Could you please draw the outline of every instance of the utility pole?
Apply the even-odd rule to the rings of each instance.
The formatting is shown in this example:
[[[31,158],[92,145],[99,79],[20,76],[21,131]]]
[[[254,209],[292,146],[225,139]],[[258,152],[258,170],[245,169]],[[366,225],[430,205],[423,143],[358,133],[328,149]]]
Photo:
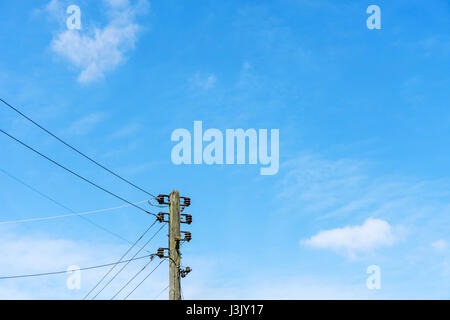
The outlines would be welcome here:
[[[180,197],[178,190],[174,190],[168,195],[160,194],[156,199],[161,206],[168,205],[169,207],[169,213],[160,212],[157,216],[157,219],[162,223],[169,223],[169,248],[159,248],[157,255],[161,258],[169,258],[169,300],[181,300],[181,289],[180,278],[183,278],[193,270],[189,266],[181,270],[181,260],[180,245],[182,241],[187,242],[191,241],[192,236],[190,231],[180,231],[180,223],[188,224],[192,224],[192,215],[180,213],[190,206],[191,202],[190,198],[186,197]],[[180,203],[180,198],[184,199],[181,205]],[[181,233],[184,233],[184,238],[181,238]],[[168,255],[164,254],[167,249],[168,251]],[[168,220],[164,220],[166,216],[168,216]],[[183,215],[184,221],[180,220]],[[168,202],[164,202],[166,198]]]
[[[174,190],[170,193],[169,200],[169,262],[170,266],[169,275],[169,300],[181,300],[180,283],[180,242],[181,238],[180,231],[180,199],[178,190]]]

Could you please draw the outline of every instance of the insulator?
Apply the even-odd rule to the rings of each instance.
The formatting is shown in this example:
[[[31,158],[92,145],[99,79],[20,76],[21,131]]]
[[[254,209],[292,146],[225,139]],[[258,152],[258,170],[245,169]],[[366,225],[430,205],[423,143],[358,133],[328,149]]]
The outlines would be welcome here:
[[[164,256],[164,250],[163,248],[159,248],[157,251],[157,254],[156,254],[159,258],[163,258]]]
[[[186,214],[186,222],[187,224],[191,224],[192,222],[192,215],[188,214]]]
[[[184,200],[184,204],[187,208],[188,205],[189,207],[191,203],[191,199],[187,197],[185,197]]]
[[[164,221],[165,215],[168,215],[168,213],[167,213],[161,212],[157,214],[156,219],[160,222],[169,222],[165,220]]]
[[[159,195],[155,198],[159,204],[164,204],[164,195],[161,194]]]
[[[188,242],[192,240],[191,232],[185,232],[185,236],[183,240],[188,241]]]
[[[191,272],[193,270],[189,267],[186,267],[186,268],[180,271],[180,274],[182,278],[185,278],[187,274]]]

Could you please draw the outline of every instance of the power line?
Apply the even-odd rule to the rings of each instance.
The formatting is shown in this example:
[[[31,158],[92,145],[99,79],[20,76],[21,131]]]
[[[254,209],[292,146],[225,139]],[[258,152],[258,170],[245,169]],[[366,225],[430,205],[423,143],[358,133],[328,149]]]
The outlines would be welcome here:
[[[180,288],[181,296],[181,300],[184,300],[183,290],[181,286]]]
[[[0,277],[0,280],[24,278],[42,276],[54,275],[58,274],[62,274],[66,273],[73,272],[73,270],[67,270],[63,271],[59,271],[42,273],[33,274],[19,275]],[[131,261],[140,260],[146,258],[155,256],[152,253],[151,255],[147,255],[136,258],[134,258],[117,262],[99,265],[88,267],[80,268],[79,271],[83,271],[88,270],[105,267],[118,264],[127,263]]]
[[[152,300],[155,300],[170,287],[169,286],[168,284],[164,289],[159,292],[157,296],[154,296],[156,297]]]
[[[133,206],[146,213],[149,214],[156,216],[156,215],[146,210],[119,196],[108,190],[89,180],[80,175],[73,171],[65,167],[52,159],[45,155],[18,139],[1,129],[0,130],[1,132],[25,147],[51,162],[56,165],[72,174],[85,181],[99,189],[125,202],[132,206]]]
[[[121,288],[110,300],[112,300],[126,287],[142,272],[146,269],[146,267],[153,261],[151,260],[143,266],[130,280],[123,286]]]
[[[89,211],[84,212],[76,213],[72,210],[69,211],[75,213],[62,215],[44,217],[32,218],[18,220],[0,221],[0,225],[9,224],[16,224],[20,223],[33,222],[49,220],[64,218],[68,217],[79,216],[85,218],[84,215],[88,215],[100,213],[117,210],[124,208],[130,207],[130,205],[122,205],[124,206],[120,206],[108,208]],[[145,200],[143,201],[137,202],[134,204],[139,204],[144,203],[147,201]]]
[[[126,300],[138,287],[140,287],[145,280],[167,259],[164,259],[147,275],[129,294],[122,300]]]
[[[144,232],[133,244],[121,257],[119,260],[119,262],[128,254],[145,235],[156,223],[159,220],[155,220]],[[118,264],[119,263],[115,263],[110,269],[97,283],[84,297],[83,300],[87,298],[90,294],[91,292],[95,290],[98,286],[108,275]]]
[[[128,261],[103,287],[92,299],[93,300],[112,282],[125,268],[129,263]],[[134,254],[132,258],[136,257],[142,249],[146,247],[150,241],[152,241],[157,234],[163,229],[165,225],[163,224],[160,229],[157,230],[138,251]]]
[[[73,211],[71,209],[57,201],[45,194],[28,184],[23,181],[17,177],[8,172],[3,169],[0,168],[0,171],[7,176],[15,181],[31,190],[50,201],[59,206],[69,211]],[[2,222],[0,222],[0,223],[4,223]],[[3,222],[6,223],[8,222]]]
[[[125,205],[113,207],[82,212],[77,213],[72,209],[64,205],[26,183],[20,179],[13,175],[0,168],[0,172],[1,172],[21,184],[38,194],[46,199],[72,213],[72,214],[59,215],[53,216],[32,218],[16,220],[4,221],[0,221],[0,225],[7,224],[13,224],[31,222],[42,221],[62,218],[76,216],[81,216],[88,215],[106,212],[120,209],[129,207],[132,205]],[[141,204],[146,202],[149,200],[144,200],[142,201],[136,202],[133,204]]]
[[[76,148],[72,146],[36,122],[14,107],[4,100],[0,98],[0,101],[20,115],[41,129],[62,143],[68,147],[82,156],[95,164],[108,172],[118,178],[132,186],[137,189],[153,197],[156,196],[148,192],[135,184],[124,178],[119,175],[106,167],[85,154]]]
[[[48,200],[70,212],[74,213],[72,214],[62,215],[49,217],[35,218],[26,219],[0,222],[0,225],[13,224],[29,222],[42,221],[53,219],[63,218],[68,217],[77,216],[81,218],[87,222],[104,231],[117,238],[122,240],[127,243],[132,244],[132,242],[118,234],[114,232],[86,217],[84,215],[100,213],[119,209],[127,207],[130,207],[130,205],[126,205],[110,208],[89,211],[85,212],[77,213],[72,209],[64,205],[47,195],[28,184],[23,181],[17,177],[11,174],[0,168],[0,172],[6,175],[12,179]],[[138,204],[146,202],[147,200],[135,203]],[[145,251],[149,252],[148,250]]]

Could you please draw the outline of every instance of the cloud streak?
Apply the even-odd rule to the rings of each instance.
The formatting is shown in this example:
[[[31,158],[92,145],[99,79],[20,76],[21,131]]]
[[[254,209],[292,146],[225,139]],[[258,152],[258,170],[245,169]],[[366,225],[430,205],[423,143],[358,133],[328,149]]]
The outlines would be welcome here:
[[[203,75],[199,73],[197,73],[192,77],[190,79],[190,84],[194,87],[200,88],[206,90],[211,89],[215,86],[217,79],[215,75],[213,74]]]
[[[84,135],[88,133],[92,130],[105,118],[105,114],[104,113],[96,112],[97,113],[92,113],[78,120],[71,124],[67,131],[71,134],[74,135]]]

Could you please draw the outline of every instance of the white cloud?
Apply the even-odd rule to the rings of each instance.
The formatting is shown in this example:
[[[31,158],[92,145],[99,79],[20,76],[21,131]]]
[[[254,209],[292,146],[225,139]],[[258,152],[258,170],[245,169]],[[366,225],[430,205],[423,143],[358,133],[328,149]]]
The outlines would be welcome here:
[[[74,66],[81,71],[78,77],[78,81],[82,83],[86,83],[97,80],[104,77],[105,72],[113,70],[126,60],[125,54],[130,50],[134,49],[140,27],[135,21],[136,15],[146,11],[148,4],[147,0],[140,0],[133,7],[127,0],[109,0],[105,3],[108,3],[110,20],[108,24],[102,28],[95,27],[93,30],[64,30],[55,35],[50,45],[52,50],[66,59]],[[52,0],[47,6],[47,10],[52,14],[57,14],[60,10],[60,3],[56,0]],[[87,24],[82,21],[84,27]]]
[[[40,233],[26,236],[11,233],[4,228],[0,237],[0,277],[67,270],[68,266],[75,265],[81,268],[116,262],[130,246],[126,245],[118,245],[114,243],[95,243],[58,238]],[[107,267],[81,271],[81,290],[69,290],[66,283],[71,274],[63,274],[25,278],[7,279],[1,280],[0,293],[0,299],[81,299],[102,277],[110,269]],[[103,292],[98,298],[103,299],[109,299],[139,270],[147,263],[147,258],[131,262]],[[143,297],[150,298],[156,295],[165,284],[167,265],[162,264],[145,284],[133,294],[132,298],[139,298],[143,289],[148,294]],[[117,299],[121,299],[133,289],[145,275],[156,266],[159,261],[155,259],[143,273],[121,292]],[[159,242],[163,239],[161,235],[146,247],[151,253],[155,251]],[[137,250],[133,250],[126,258],[131,258]],[[149,253],[142,251],[138,256],[143,256]],[[117,267],[113,274],[119,270]]]
[[[52,0],[45,6],[44,11],[45,11],[52,17],[58,19],[62,21],[64,21],[64,10],[63,6],[60,1],[56,0]]]
[[[448,244],[447,243],[443,238],[432,243],[432,247],[436,250],[439,251],[443,251],[447,248]]]
[[[329,230],[321,231],[316,235],[308,239],[301,241],[301,244],[315,248],[324,249],[329,249],[347,254],[351,257],[355,256],[357,252],[366,252],[378,247],[392,245],[395,239],[392,228],[388,222],[378,219],[369,218],[361,226],[347,226],[343,228],[338,228]]]

